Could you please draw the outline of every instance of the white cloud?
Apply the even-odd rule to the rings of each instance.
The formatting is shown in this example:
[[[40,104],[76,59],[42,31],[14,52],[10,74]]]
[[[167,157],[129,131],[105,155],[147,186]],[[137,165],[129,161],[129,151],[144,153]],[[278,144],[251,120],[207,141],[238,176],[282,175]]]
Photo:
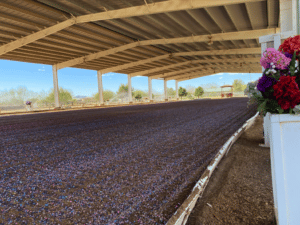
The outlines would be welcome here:
[[[219,74],[208,75],[211,76],[221,76],[225,74],[223,73],[217,73]]]
[[[43,65],[42,69],[38,69],[38,71],[45,71],[45,69]]]
[[[108,74],[104,74],[101,76],[113,76],[115,74],[110,73]]]
[[[114,73],[106,73],[108,74],[103,74],[102,77],[107,77],[115,75]],[[95,77],[99,76],[97,75],[96,73]]]
[[[218,78],[220,79],[224,78],[222,77]]]

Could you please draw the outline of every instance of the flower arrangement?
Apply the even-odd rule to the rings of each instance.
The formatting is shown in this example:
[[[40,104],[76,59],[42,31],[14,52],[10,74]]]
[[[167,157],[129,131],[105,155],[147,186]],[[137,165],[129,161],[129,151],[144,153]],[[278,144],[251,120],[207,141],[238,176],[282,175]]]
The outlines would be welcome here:
[[[259,80],[253,83],[248,83],[245,93],[250,97],[248,104],[258,103],[258,111],[264,115],[268,112],[275,114],[281,114],[285,113],[296,114],[300,114],[300,69],[299,65],[300,53],[300,35],[295,36],[287,39],[280,45],[278,50],[271,48],[266,49],[260,61],[260,63],[265,69],[262,76]]]
[[[31,105],[32,102],[28,101],[26,101],[26,105]]]

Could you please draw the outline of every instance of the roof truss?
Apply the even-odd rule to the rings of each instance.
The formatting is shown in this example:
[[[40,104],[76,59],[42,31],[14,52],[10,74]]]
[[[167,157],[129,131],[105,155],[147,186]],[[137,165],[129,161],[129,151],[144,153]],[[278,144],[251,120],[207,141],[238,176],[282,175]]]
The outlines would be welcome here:
[[[260,69],[257,69],[255,68],[249,71],[250,70],[241,69],[231,68],[216,70],[206,71],[202,73],[197,73],[197,75],[192,75],[192,74],[181,78],[175,79],[178,81],[182,81],[186,80],[193,79],[205,76],[207,76],[219,73],[261,73],[261,66]]]
[[[2,55],[13,50],[55,33],[76,24],[98,21],[116,19],[138,16],[149,15],[153,14],[170,12],[175,11],[193,9],[207,7],[213,7],[223,5],[237,4],[241,3],[262,1],[264,0],[216,0],[218,1],[196,0],[191,1],[183,0],[174,0],[168,1],[155,3],[115,10],[114,10],[75,17],[59,23],[55,25],[44,29],[35,33],[19,39],[10,43],[4,45],[0,47],[0,55]]]
[[[210,70],[215,71],[227,69],[236,69],[245,71],[249,71],[248,72],[254,69],[258,69],[258,67],[261,71],[261,66],[257,63],[254,63],[250,64],[243,64],[242,66],[238,65],[231,64],[222,66],[223,67],[210,66],[194,68],[194,70],[187,73],[185,72],[186,73],[177,74],[163,78],[166,80],[175,80],[179,79],[183,77],[190,76],[194,74],[196,74],[195,75],[204,71]]]
[[[261,54],[261,48],[244,48],[240,49],[220,50],[201,51],[183,52],[168,54],[163,55],[147,59],[121,65],[113,67],[112,67],[102,70],[102,74],[104,74],[110,72],[115,72],[132,67],[142,65],[147,63],[151,63],[151,62],[169,58],[184,56],[199,56],[203,55],[207,56],[224,55],[234,55],[239,54],[243,55],[254,54]]]
[[[259,59],[261,59],[257,57],[253,57],[251,58],[244,58],[226,59],[214,59],[196,60],[192,60],[180,63],[174,64],[169,65],[151,69],[143,71],[130,74],[132,77],[137,76],[145,75],[149,75],[152,73],[161,71],[161,72],[167,69],[169,69],[181,66],[187,65],[191,65],[201,63],[226,63],[241,62],[239,63],[248,62],[259,62]],[[156,78],[160,77],[164,74],[162,72],[160,76],[149,76],[152,78]]]
[[[86,62],[113,54],[118,52],[127,50],[136,47],[141,46],[154,45],[165,44],[188,43],[201,42],[220,41],[235,40],[256,39],[262,36],[272,34],[278,32],[278,28],[273,28],[269,29],[264,29],[244,31],[233,32],[213,34],[209,35],[204,35],[185,37],[178,38],[162,39],[158,39],[141,41],[135,42],[114,48],[92,54],[82,57],[74,59],[61,63],[57,64],[57,68],[60,69],[67,67],[69,67]]]

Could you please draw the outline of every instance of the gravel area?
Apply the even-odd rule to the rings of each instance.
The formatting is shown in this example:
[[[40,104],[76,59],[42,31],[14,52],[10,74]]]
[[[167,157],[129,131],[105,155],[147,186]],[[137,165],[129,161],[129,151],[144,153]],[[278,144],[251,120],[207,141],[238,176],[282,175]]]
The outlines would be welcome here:
[[[200,100],[160,104],[109,108],[10,116],[0,117],[0,224],[161,224],[165,224],[188,195],[206,167],[220,148],[235,131],[242,126],[244,122],[256,113],[253,107],[247,108],[247,98],[216,100]]]
[[[191,214],[186,225],[222,225],[226,224],[239,225],[276,225],[275,217],[272,184],[271,166],[270,159],[270,149],[258,146],[264,142],[263,135],[263,118],[259,116],[256,121],[250,129],[246,130],[231,148],[228,154],[222,160],[213,174],[201,198],[199,198],[194,209]]]

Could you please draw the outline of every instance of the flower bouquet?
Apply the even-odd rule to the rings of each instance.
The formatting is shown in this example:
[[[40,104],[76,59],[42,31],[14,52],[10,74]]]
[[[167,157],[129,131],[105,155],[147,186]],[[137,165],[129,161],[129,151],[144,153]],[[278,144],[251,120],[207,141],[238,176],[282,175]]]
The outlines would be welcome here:
[[[255,83],[248,83],[245,93],[248,93],[250,97],[248,104],[258,103],[258,108],[257,110],[265,116],[267,112],[274,114],[300,114],[300,70],[299,66],[300,50],[300,35],[295,36],[287,39],[280,45],[278,50],[271,48],[267,48],[260,61],[261,64],[265,69],[261,78]]]

